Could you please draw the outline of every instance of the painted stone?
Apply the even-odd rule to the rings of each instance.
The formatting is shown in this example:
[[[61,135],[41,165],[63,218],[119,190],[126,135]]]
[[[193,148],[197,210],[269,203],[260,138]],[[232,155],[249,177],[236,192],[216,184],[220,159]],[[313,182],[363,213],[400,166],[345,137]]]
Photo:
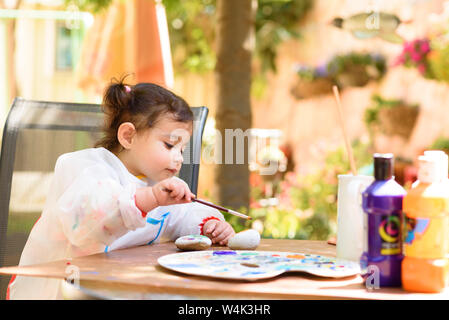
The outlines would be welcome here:
[[[228,247],[234,250],[255,250],[259,244],[260,242],[260,236],[259,232],[253,229],[249,229],[251,230],[246,230],[238,233],[234,235],[231,239],[228,240]]]
[[[186,235],[188,236],[183,236],[178,238],[175,242],[175,245],[181,250],[203,250],[209,248],[211,245],[211,241],[207,236],[199,235]]]

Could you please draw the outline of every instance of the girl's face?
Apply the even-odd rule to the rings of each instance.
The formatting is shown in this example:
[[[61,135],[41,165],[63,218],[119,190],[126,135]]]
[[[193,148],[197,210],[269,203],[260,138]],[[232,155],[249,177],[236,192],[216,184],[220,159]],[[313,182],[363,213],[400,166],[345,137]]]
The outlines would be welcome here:
[[[128,151],[128,168],[130,172],[136,175],[143,175],[156,182],[172,177],[178,173],[183,162],[183,152],[190,139],[192,132],[192,122],[187,123],[175,121],[170,115],[160,117],[155,126],[143,131],[137,132]]]

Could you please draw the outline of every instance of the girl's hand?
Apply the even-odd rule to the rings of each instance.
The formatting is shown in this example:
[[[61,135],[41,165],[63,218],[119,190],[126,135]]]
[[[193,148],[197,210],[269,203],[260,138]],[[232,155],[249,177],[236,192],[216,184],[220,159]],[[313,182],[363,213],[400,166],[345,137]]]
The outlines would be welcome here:
[[[176,204],[189,203],[195,196],[190,190],[186,182],[176,177],[172,177],[161,181],[152,187],[152,191],[158,206],[162,206]]]
[[[176,204],[189,203],[195,196],[190,190],[187,184],[182,180],[176,177],[172,177],[161,181],[152,187],[139,188],[136,192],[136,204],[139,209],[144,212],[148,212],[157,207],[162,206]]]
[[[203,234],[209,237],[212,241],[212,243],[218,243],[221,245],[227,245],[228,241],[231,237],[235,235],[235,231],[229,223],[224,221],[212,219],[212,220],[207,221],[203,227]]]

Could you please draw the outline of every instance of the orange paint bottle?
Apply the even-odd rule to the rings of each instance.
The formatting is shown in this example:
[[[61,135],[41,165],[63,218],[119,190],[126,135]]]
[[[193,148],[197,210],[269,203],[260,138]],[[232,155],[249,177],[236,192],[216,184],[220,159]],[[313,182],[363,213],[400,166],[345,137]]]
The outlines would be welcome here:
[[[449,266],[447,255],[449,251],[449,202],[448,157],[444,152],[425,152],[424,156],[419,156],[419,163],[418,180],[404,198],[403,203],[403,209],[405,216],[404,258],[402,262],[402,285],[405,290],[413,292],[426,292],[433,293],[440,292],[448,285]]]

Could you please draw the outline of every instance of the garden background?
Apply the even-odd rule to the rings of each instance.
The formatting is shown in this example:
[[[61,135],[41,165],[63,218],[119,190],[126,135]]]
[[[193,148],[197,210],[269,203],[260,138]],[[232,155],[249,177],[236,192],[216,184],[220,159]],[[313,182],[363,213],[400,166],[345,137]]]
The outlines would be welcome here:
[[[263,237],[327,240],[336,234],[337,175],[350,171],[331,88],[334,83],[339,86],[349,135],[354,148],[359,173],[372,174],[371,160],[373,152],[393,152],[396,158],[395,178],[406,187],[416,178],[416,157],[425,150],[433,148],[449,150],[449,119],[445,106],[449,100],[449,2],[440,0],[355,1],[343,0],[256,0],[233,2],[249,12],[248,30],[243,44],[250,54],[248,78],[249,83],[248,100],[238,111],[246,111],[251,136],[265,139],[270,144],[257,151],[257,158],[239,169],[249,173],[237,182],[224,180],[220,165],[202,159],[198,196],[223,205],[231,206],[254,217],[250,223],[228,215],[237,231],[250,227],[259,230]],[[216,128],[224,125],[223,89],[220,85],[219,55],[228,54],[220,44],[232,41],[219,36],[225,22],[219,19],[227,9],[214,0],[158,0],[150,9],[159,24],[164,21],[169,42],[160,41],[160,69],[143,70],[137,62],[139,50],[151,50],[148,27],[151,23],[135,14],[153,0],[45,1],[17,1],[1,1],[0,45],[0,116],[3,123],[15,96],[39,100],[101,103],[102,90],[112,76],[134,73],[135,81],[146,80],[166,85],[194,106],[206,105],[210,111],[204,135],[204,150],[213,149],[216,143]],[[8,230],[29,229],[40,213],[51,176],[49,172],[42,175],[17,176],[13,181],[11,211],[18,217],[31,217],[24,226],[23,219],[10,219]],[[260,171],[267,160],[279,162],[278,171],[275,175],[261,175]],[[243,197],[236,200],[222,191],[226,186]],[[35,12],[33,17],[17,16],[19,10]],[[338,17],[351,22],[340,29]],[[56,12],[70,12],[70,17],[58,16]],[[36,13],[54,12],[36,19]]]

